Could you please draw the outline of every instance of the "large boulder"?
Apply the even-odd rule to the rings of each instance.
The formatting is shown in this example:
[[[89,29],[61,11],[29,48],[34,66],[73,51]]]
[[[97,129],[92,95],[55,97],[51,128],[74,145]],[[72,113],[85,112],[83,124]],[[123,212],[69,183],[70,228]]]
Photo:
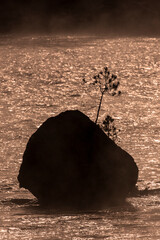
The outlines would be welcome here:
[[[124,200],[129,192],[133,190],[137,181],[138,175],[138,169],[134,160],[128,153],[119,147],[102,131],[100,127],[93,122],[85,115],[77,110],[74,111],[67,111],[60,114],[45,121],[31,137],[28,142],[26,149],[23,156],[23,161],[19,172],[18,179],[21,187],[28,189],[42,204],[52,204],[53,208],[100,208],[109,203]]]

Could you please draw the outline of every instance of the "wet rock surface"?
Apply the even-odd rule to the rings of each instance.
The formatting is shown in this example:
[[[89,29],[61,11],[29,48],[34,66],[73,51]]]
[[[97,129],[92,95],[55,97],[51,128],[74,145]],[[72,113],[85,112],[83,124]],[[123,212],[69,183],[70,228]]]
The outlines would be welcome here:
[[[132,157],[125,151],[119,147],[102,131],[100,127],[90,120],[86,115],[76,110],[63,112],[56,116],[46,120],[30,138],[23,156],[23,161],[20,168],[18,179],[20,186],[27,189],[38,199],[41,204],[47,205],[51,205],[56,208],[74,208],[78,209],[101,208],[111,203],[117,203],[125,200],[126,196],[134,189],[138,176],[138,168]]]

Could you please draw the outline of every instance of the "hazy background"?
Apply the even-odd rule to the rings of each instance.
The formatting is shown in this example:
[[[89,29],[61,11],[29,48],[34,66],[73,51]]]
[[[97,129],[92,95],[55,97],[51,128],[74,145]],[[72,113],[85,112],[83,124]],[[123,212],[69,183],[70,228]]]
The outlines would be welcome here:
[[[111,34],[134,35],[160,35],[160,0],[81,0],[29,0],[25,1],[19,0],[0,0],[0,33],[21,32],[44,32],[48,33],[57,32],[57,33],[64,32],[94,33]]]

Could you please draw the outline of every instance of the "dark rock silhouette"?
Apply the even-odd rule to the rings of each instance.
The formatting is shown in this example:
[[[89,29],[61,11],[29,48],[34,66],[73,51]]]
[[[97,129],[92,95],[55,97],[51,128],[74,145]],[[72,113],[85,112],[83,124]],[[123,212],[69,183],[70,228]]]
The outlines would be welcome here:
[[[93,122],[85,115],[81,112],[77,110],[75,111],[67,111],[62,113],[55,117],[50,118],[42,124],[34,134],[30,138],[23,156],[23,161],[19,172],[18,179],[21,187],[28,189],[42,204],[51,205],[56,208],[72,208],[81,209],[100,208],[105,206],[106,204],[119,201],[123,201],[126,197],[128,193],[134,189],[138,176],[138,169],[134,160],[128,153],[119,147],[102,131],[100,127]]]

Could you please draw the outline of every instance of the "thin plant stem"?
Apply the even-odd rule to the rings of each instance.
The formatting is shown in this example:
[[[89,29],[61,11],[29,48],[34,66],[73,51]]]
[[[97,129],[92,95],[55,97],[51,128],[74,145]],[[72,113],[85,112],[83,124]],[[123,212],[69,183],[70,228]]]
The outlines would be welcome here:
[[[97,124],[98,119],[101,106],[104,93],[104,91],[102,91],[102,93],[99,105],[97,113],[97,116],[95,122]]]

